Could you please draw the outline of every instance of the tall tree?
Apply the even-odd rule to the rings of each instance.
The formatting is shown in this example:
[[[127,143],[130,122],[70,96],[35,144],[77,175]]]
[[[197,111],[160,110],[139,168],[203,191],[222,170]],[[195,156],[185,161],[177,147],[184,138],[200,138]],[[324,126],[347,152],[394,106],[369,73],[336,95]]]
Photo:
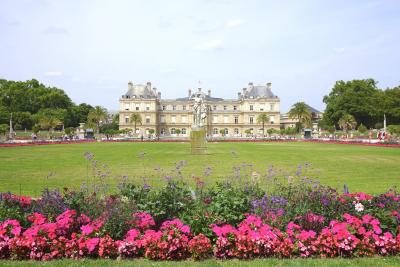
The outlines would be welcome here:
[[[312,125],[311,124],[311,113],[308,106],[303,102],[298,102],[293,105],[288,114],[290,119],[297,119],[299,124],[299,133],[301,130],[303,125],[308,126]]]
[[[138,113],[132,113],[130,117],[130,122],[133,123],[134,123],[134,134],[136,134],[136,128],[137,124],[142,124],[142,118],[140,114]]]
[[[346,134],[347,134],[349,130],[355,129],[355,128],[357,124],[356,120],[355,120],[354,116],[353,116],[349,114],[345,114],[340,118],[338,123],[340,128],[346,132]]]
[[[56,128],[58,126],[62,125],[62,121],[55,117],[46,116],[39,119],[39,124],[42,129],[47,130],[48,130],[49,136],[53,136],[52,135],[54,132],[54,128]]]
[[[261,113],[263,114],[259,114],[257,118],[257,123],[262,124],[263,137],[264,135],[265,137],[265,124],[269,122],[270,118],[268,114],[266,113]]]
[[[96,128],[97,133],[99,133],[101,124],[106,122],[107,118],[107,110],[104,108],[100,106],[95,106],[94,109],[90,110],[89,114],[88,115],[88,122],[93,124],[97,127]]]
[[[369,128],[373,127],[379,118],[379,93],[380,91],[377,87],[377,82],[372,79],[366,79],[367,80],[337,81],[335,84],[330,93],[323,98],[323,102],[326,103],[326,107],[324,117],[330,124],[338,125],[339,120],[346,114],[350,114],[353,115],[357,122],[361,123]]]

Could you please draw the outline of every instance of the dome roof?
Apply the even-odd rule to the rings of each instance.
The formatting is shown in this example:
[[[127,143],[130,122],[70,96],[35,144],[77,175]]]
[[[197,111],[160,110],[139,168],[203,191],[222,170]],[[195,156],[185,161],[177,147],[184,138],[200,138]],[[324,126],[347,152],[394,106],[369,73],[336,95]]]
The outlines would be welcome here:
[[[121,97],[126,98],[148,98],[146,99],[153,98],[157,98],[157,94],[156,89],[151,87],[151,83],[147,83],[146,85],[141,84],[137,84],[133,85],[130,81],[128,84],[128,90],[126,94]]]

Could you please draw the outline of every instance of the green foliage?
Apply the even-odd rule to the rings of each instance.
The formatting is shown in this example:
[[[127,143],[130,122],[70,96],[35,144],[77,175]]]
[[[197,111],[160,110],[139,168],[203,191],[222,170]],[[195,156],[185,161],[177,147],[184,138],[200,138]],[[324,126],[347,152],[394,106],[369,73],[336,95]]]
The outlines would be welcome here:
[[[153,129],[149,129],[149,134],[151,135],[155,133],[155,130]]]
[[[100,126],[106,122],[108,114],[106,109],[100,106],[95,106],[93,110],[92,108],[89,112],[87,119],[88,123],[96,126],[97,133],[99,133],[100,129]]]
[[[309,107],[303,102],[298,102],[293,105],[288,114],[290,119],[297,119],[299,123],[296,123],[296,127],[298,132],[301,132],[303,126],[308,127],[310,127],[312,123],[311,113]]]
[[[261,124],[262,125],[263,135],[264,137],[265,133],[265,124],[269,122],[270,118],[268,114],[266,113],[262,113],[257,116],[257,123]]]
[[[132,113],[130,117],[130,122],[134,124],[134,128],[133,133],[136,134],[137,123],[138,124],[142,125],[142,118],[140,114],[138,113]]]
[[[224,183],[217,183],[213,188],[209,190],[205,196],[210,202],[207,207],[207,211],[214,216],[222,223],[235,224],[239,222],[244,219],[244,214],[250,211],[251,205],[251,201],[256,198],[261,197],[263,193],[261,191],[258,187],[239,186],[235,186],[230,183],[226,182]]]
[[[0,124],[0,135],[6,135],[6,134],[9,130],[9,125],[7,124]]]
[[[32,126],[32,132],[36,134],[40,131],[40,126],[36,124],[37,125]]]
[[[389,133],[393,135],[394,134],[398,135],[399,137],[400,133],[400,125],[391,125],[387,126],[387,129]]]
[[[376,80],[370,79],[365,80],[337,81],[329,94],[325,96],[323,100],[326,105],[324,116],[328,123],[338,125],[339,120],[346,114],[350,114],[353,115],[356,121],[363,124],[368,128],[374,127],[376,123],[383,119],[383,114],[386,114],[389,123],[400,123],[400,87],[384,90],[378,89]]]
[[[344,114],[340,119],[338,122],[340,128],[346,132],[346,134],[349,130],[353,130],[357,124],[356,120],[355,119],[352,115],[348,114]]]
[[[176,129],[176,131],[175,131],[178,136],[180,136],[178,135],[182,132],[181,131],[180,129]]]
[[[0,123],[7,123],[10,117],[12,111],[14,124],[16,129],[30,129],[34,124],[38,122],[38,118],[51,110],[57,110],[58,113],[63,113],[57,118],[64,122],[65,127],[77,127],[80,122],[86,122],[88,113],[93,107],[84,103],[79,105],[75,105],[63,90],[53,87],[47,87],[36,80],[32,79],[24,82],[20,81],[14,81],[0,80]],[[36,115],[40,113],[42,115]]]
[[[363,134],[367,131],[367,128],[361,123],[358,127],[358,131]]]

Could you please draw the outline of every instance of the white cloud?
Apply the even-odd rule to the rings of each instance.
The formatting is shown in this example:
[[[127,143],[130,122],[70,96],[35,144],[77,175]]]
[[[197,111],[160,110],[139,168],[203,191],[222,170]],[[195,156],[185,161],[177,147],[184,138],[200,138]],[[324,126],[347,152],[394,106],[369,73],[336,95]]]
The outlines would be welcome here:
[[[60,71],[47,71],[49,72],[45,72],[45,76],[61,76],[63,73]]]
[[[241,25],[245,22],[243,19],[235,19],[228,21],[226,24],[227,27],[229,28],[233,28],[237,27]]]
[[[223,41],[219,39],[214,39],[216,40],[211,40],[206,42],[202,44],[200,44],[194,47],[194,49],[199,50],[215,50],[220,49],[224,47],[224,43]]]
[[[341,47],[339,48],[335,48],[333,49],[335,53],[341,54],[342,53],[345,51],[345,48]]]

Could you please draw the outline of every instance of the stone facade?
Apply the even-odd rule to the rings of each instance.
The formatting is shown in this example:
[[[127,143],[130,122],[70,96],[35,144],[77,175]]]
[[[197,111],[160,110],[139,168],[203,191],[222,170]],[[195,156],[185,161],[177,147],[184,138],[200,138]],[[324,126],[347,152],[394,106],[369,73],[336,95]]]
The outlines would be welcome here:
[[[242,137],[247,136],[249,131],[254,135],[262,135],[262,125],[256,122],[258,115],[265,113],[270,116],[270,121],[265,124],[265,133],[269,128],[280,129],[280,99],[271,92],[271,82],[264,85],[254,85],[250,83],[237,94],[237,99],[224,99],[211,96],[211,90],[204,92],[205,96],[204,100],[207,106],[207,117],[206,130],[208,136],[215,136]],[[155,135],[166,136],[178,136],[175,130],[180,129],[180,136],[186,137],[190,136],[190,128],[193,121],[193,116],[192,111],[193,101],[189,99],[193,92],[190,88],[186,97],[175,99],[162,99],[161,94],[149,81],[146,85],[140,84],[135,85],[131,82],[128,82],[128,92],[119,99],[120,105],[119,113],[120,117],[119,128],[134,130],[134,124],[129,119],[134,112],[140,114],[143,123],[136,126],[136,134],[147,136],[152,128]],[[199,88],[196,90],[200,91],[203,89]]]

